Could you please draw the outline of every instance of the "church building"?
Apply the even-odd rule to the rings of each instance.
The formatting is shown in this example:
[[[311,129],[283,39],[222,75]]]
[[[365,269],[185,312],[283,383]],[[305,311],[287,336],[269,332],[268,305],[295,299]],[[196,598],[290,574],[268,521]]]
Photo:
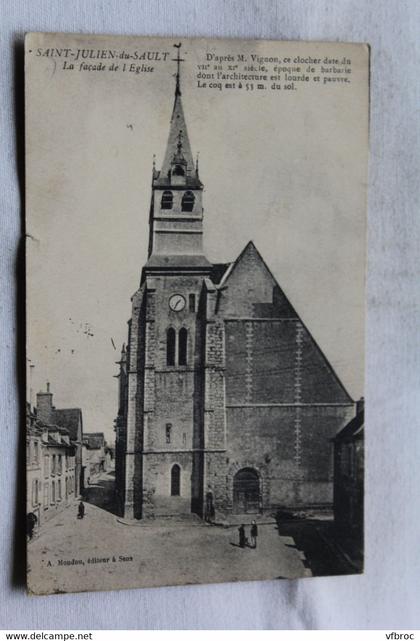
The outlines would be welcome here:
[[[281,507],[308,508],[331,506],[333,498],[333,456],[331,439],[354,416],[356,406],[251,240],[234,261],[216,265],[206,258],[203,247],[203,186],[192,154],[182,105],[178,54],[175,97],[166,150],[160,171],[153,169],[149,230],[148,260],[143,267],[139,289],[133,294],[127,346],[123,347],[119,364],[119,407],[116,422],[116,489],[121,515],[130,519],[195,513],[203,517],[223,517],[232,514],[269,512]]]

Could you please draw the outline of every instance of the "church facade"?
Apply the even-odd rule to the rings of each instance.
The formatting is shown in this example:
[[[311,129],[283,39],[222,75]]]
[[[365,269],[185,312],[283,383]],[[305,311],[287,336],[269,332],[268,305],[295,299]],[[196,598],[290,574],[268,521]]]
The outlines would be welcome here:
[[[127,346],[123,348],[119,365],[119,407],[116,422],[116,490],[121,514],[128,519],[193,513],[210,518],[235,513],[261,513],[283,507],[303,508],[333,505],[333,456],[331,439],[355,414],[355,405],[251,240],[233,263],[213,264],[203,254],[203,185],[191,151],[182,104],[178,69],[174,103],[165,155],[160,171],[153,169],[148,259],[142,271],[140,286],[133,296]]]

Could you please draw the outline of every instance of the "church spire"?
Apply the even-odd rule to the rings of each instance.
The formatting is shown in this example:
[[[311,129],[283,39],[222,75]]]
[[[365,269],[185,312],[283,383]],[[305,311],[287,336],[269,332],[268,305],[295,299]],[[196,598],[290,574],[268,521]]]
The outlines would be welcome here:
[[[156,172],[156,177],[154,183],[155,187],[164,186],[169,187],[174,186],[185,185],[192,188],[198,188],[202,187],[198,177],[190,145],[186,123],[181,98],[181,64],[184,60],[180,55],[181,43],[173,45],[177,50],[177,56],[173,60],[177,65],[175,77],[176,79],[174,104],[171,117],[169,134],[164,158],[160,172]]]
[[[202,204],[203,186],[199,178],[198,165],[194,160],[191,150],[181,97],[181,64],[183,60],[180,54],[181,43],[174,45],[177,50],[177,55],[173,60],[176,64],[174,103],[170,123],[168,140],[162,165],[160,171],[153,165],[152,193],[149,223],[149,259],[145,269],[150,270],[159,268],[163,264],[165,268],[176,263],[178,270],[197,268],[208,270],[209,264],[203,253],[203,208]]]

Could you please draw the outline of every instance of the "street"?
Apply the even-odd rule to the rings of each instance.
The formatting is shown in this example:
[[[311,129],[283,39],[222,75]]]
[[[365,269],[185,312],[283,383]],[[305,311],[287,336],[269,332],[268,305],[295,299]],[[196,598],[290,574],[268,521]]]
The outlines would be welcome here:
[[[275,523],[271,521],[259,524],[258,549],[239,548],[237,526],[223,527],[206,524],[194,515],[177,520],[171,518],[125,524],[113,512],[113,474],[102,473],[89,487],[84,500],[86,511],[84,519],[77,519],[77,503],[67,508],[46,523],[28,547],[28,581],[30,590],[36,594],[115,589],[245,580],[296,578],[311,575],[302,552],[297,549],[293,537],[280,535]],[[252,519],[248,516],[245,521],[248,525]]]

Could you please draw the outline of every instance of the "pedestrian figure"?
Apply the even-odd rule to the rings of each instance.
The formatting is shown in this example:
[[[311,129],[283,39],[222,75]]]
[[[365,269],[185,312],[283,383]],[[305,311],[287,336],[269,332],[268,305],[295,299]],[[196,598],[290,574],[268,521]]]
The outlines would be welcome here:
[[[85,511],[85,507],[83,502],[81,500],[78,507],[78,513],[77,518],[79,519],[83,519],[84,517]]]
[[[36,515],[32,512],[27,514],[26,521],[27,534],[30,540],[31,540],[33,536],[33,532],[38,519],[37,519]]]
[[[206,496],[205,518],[206,522],[210,523],[213,521],[215,513],[213,501],[213,493],[211,489],[211,486],[209,484],[208,489]]]
[[[239,535],[239,545],[242,549],[243,548],[247,545],[246,544],[245,527],[243,523],[238,529]]]
[[[252,548],[256,549],[257,545],[258,529],[258,527],[255,520],[253,520],[251,525],[250,536],[251,544]]]

